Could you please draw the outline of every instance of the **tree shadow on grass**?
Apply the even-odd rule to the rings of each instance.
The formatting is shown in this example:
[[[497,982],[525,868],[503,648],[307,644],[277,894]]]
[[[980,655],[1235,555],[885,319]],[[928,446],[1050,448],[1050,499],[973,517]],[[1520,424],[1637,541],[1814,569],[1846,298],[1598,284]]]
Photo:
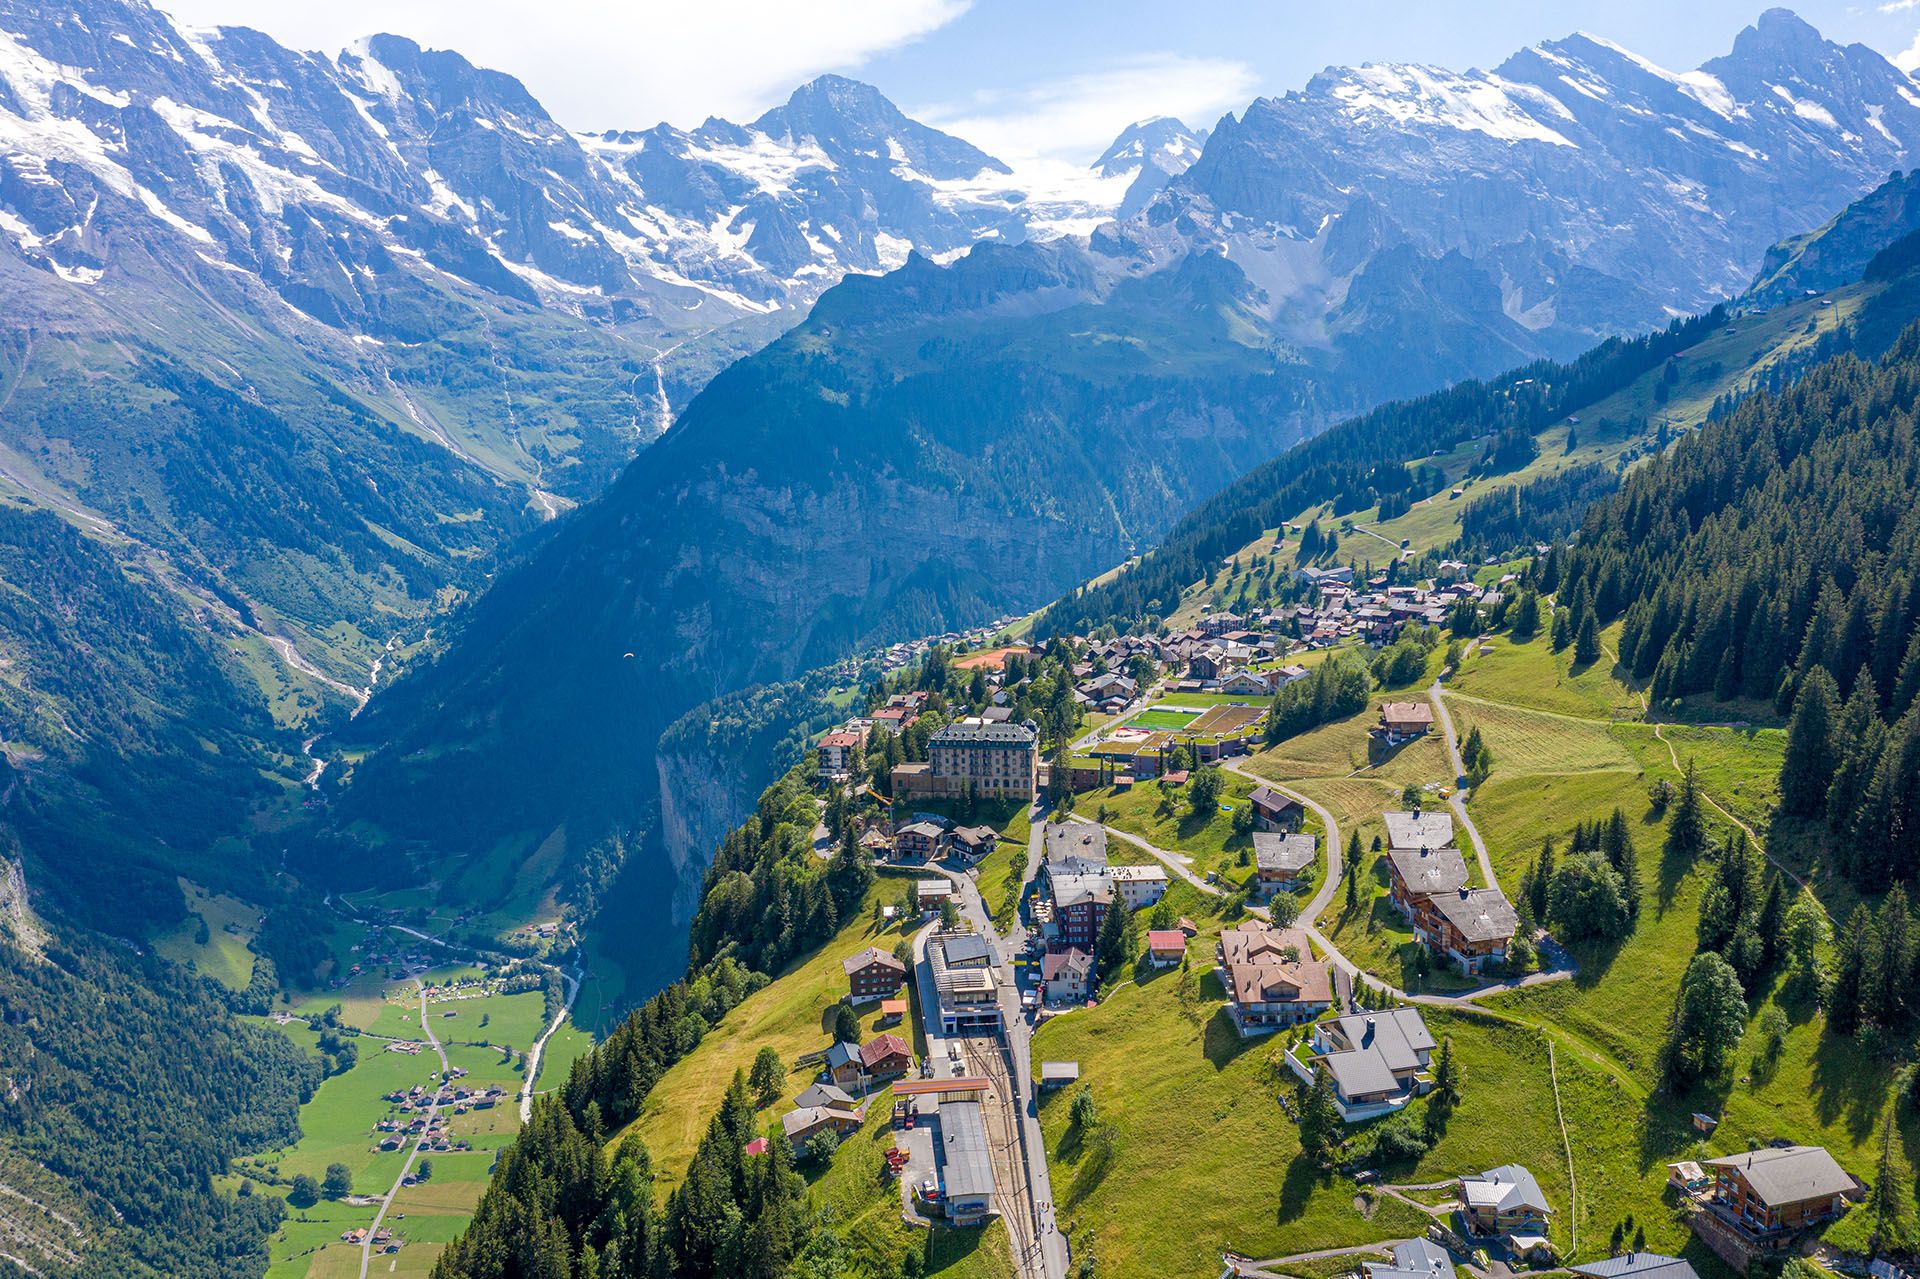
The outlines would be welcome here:
[[[1659,855],[1660,859],[1655,901],[1658,914],[1663,916],[1675,899],[1680,884],[1694,868],[1696,860],[1687,858],[1684,854],[1675,850],[1663,840]]]
[[[1578,966],[1571,979],[1577,988],[1584,990],[1592,989],[1601,981],[1625,944],[1629,937],[1588,939],[1566,945],[1565,949]]]
[[[1326,1176],[1314,1167],[1309,1159],[1302,1155],[1291,1160],[1281,1184],[1279,1201],[1275,1216],[1276,1224],[1283,1225],[1300,1218],[1307,1210],[1314,1191]]]
[[[1258,1040],[1241,1038],[1227,1010],[1222,1006],[1207,1023],[1203,1039],[1203,1054],[1216,1070],[1223,1070]]]
[[[1818,1119],[1824,1127],[1843,1122],[1856,1145],[1871,1136],[1881,1116],[1888,1091],[1892,1086],[1892,1070],[1886,1061],[1874,1056],[1860,1038],[1829,1034],[1823,1035],[1812,1057],[1812,1094]]]
[[[1690,1156],[1703,1136],[1693,1128],[1691,1114],[1704,1104],[1712,1105],[1704,1093],[1678,1096],[1662,1091],[1651,1096],[1646,1102],[1640,1132],[1638,1173],[1646,1176],[1655,1165],[1662,1165]],[[1621,1093],[1623,1108],[1628,1099]]]

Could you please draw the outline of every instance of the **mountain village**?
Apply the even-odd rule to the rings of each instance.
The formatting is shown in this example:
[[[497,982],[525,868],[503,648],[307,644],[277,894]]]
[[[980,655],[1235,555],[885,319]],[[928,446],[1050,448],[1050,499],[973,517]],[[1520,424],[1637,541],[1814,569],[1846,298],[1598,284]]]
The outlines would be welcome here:
[[[1386,897],[1425,956],[1463,981],[1444,995],[1408,995],[1347,957],[1317,925],[1347,875],[1332,815],[1305,796],[1251,773],[1240,822],[1250,837],[1238,873],[1195,875],[1191,859],[1077,810],[1073,795],[1188,792],[1200,770],[1233,772],[1262,742],[1275,695],[1336,649],[1378,652],[1411,628],[1440,628],[1461,609],[1494,611],[1517,574],[1442,560],[1431,581],[1401,582],[1398,568],[1359,579],[1351,566],[1297,570],[1310,602],[1245,615],[1207,609],[1186,629],[1160,636],[1056,636],[1039,645],[993,644],[977,633],[953,650],[952,665],[982,677],[988,706],[931,731],[923,759],[892,765],[883,795],[862,774],[873,734],[902,735],[928,710],[927,692],[895,691],[817,739],[813,774],[823,796],[854,787],[851,831],[876,866],[915,876],[901,902],[883,913],[912,935],[891,951],[872,946],[843,960],[847,1004],[891,1027],[864,1041],[836,1040],[817,1056],[819,1074],[779,1121],[796,1150],[825,1161],[882,1100],[892,1109],[884,1169],[899,1181],[905,1220],[935,1228],[1005,1221],[1022,1276],[1053,1279],[1078,1272],[1055,1210],[1038,1114],[1043,1095],[1083,1087],[1080,1062],[1035,1059],[1035,1030],[1094,1006],[1114,972],[1115,920],[1142,974],[1203,969],[1217,981],[1235,1035],[1278,1040],[1288,1080],[1276,1103],[1306,1129],[1318,1104],[1342,1127],[1376,1125],[1432,1094],[1458,1090],[1457,1068],[1422,1016],[1423,1006],[1469,1007],[1480,996],[1572,978],[1577,968],[1544,925],[1523,918],[1495,879],[1467,809],[1468,771],[1408,794],[1415,806],[1382,812]],[[1656,1167],[1690,1230],[1721,1263],[1742,1274],[1762,1273],[1865,1197],[1866,1187],[1821,1148],[1783,1137],[1761,1147]],[[1564,1268],[1549,1233],[1558,1211],[1525,1165],[1463,1168],[1444,1186],[1392,1187],[1365,1161],[1341,1168],[1363,1192],[1399,1198],[1432,1219],[1421,1237],[1383,1244],[1391,1261],[1348,1250],[1362,1279],[1436,1279]],[[1041,758],[1037,725],[1013,720],[1014,669],[1065,652],[1089,727],[1051,761]],[[1373,767],[1438,731],[1457,766],[1463,751],[1444,703],[1445,670],[1424,697],[1381,701],[1367,748]],[[1011,920],[985,907],[978,872],[1002,839],[993,825],[963,817],[995,802],[1031,810],[1030,836],[1012,851],[1020,879]],[[1688,1260],[1631,1247],[1569,1269],[1590,1279],[1700,1279]],[[1168,910],[1168,887],[1180,882],[1240,914],[1201,952],[1195,923]],[[1224,1251],[1223,1276],[1303,1274],[1286,1258],[1263,1260]],[[1715,1117],[1695,1114],[1695,1128],[1710,1136]]]

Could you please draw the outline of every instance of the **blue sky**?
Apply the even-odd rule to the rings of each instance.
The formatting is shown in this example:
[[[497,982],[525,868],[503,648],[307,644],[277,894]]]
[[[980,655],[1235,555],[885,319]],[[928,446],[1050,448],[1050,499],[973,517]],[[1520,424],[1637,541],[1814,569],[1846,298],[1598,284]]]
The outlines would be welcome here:
[[[726,0],[720,3],[644,0],[389,0],[159,0],[160,5],[192,24],[245,23],[298,47],[332,50],[373,31],[393,31],[518,75],[562,122],[573,128],[644,127],[662,119],[689,126],[711,114],[744,120],[783,99],[795,84],[829,70],[869,80],[906,109],[1012,160],[1037,157],[1086,163],[1130,120],[1165,113],[1205,126],[1257,96],[1295,89],[1325,65],[1369,61],[1423,61],[1453,68],[1492,67],[1516,48],[1581,29],[1594,31],[1674,69],[1686,69],[1721,53],[1765,5],[1724,0],[1314,0]],[[1812,0],[1791,7],[1831,39],[1864,42],[1892,57],[1920,59],[1920,0]]]

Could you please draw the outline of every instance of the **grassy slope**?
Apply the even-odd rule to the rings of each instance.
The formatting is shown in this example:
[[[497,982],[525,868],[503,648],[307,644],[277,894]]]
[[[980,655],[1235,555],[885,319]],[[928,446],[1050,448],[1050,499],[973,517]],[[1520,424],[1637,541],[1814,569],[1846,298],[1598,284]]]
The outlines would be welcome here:
[[[249,946],[261,918],[258,909],[230,895],[213,894],[183,877],[179,881],[186,900],[188,914],[177,926],[154,939],[154,950],[179,964],[193,963],[201,973],[234,990],[244,990],[252,977],[254,956]],[[203,921],[209,938],[204,944],[196,940]]]
[[[1561,421],[1536,434],[1539,455],[1525,467],[1498,476],[1472,477],[1469,473],[1482,448],[1477,442],[1466,442],[1446,455],[1418,460],[1441,471],[1445,484],[1393,520],[1377,522],[1377,506],[1334,516],[1329,503],[1303,510],[1288,521],[1302,528],[1317,519],[1329,530],[1350,519],[1357,531],[1342,535],[1340,562],[1353,558],[1383,567],[1404,539],[1415,554],[1445,548],[1459,535],[1458,514],[1467,502],[1583,464],[1631,464],[1650,453],[1659,422],[1667,419],[1674,432],[1701,424],[1717,395],[1744,390],[1777,364],[1800,355],[1831,327],[1850,318],[1879,286],[1855,284],[1826,295],[1835,305],[1822,308],[1819,298],[1796,302],[1758,316],[1742,317],[1695,345],[1679,363],[1682,373],[1663,406],[1654,397],[1662,372],[1657,369],[1605,399],[1577,410],[1576,448],[1567,450],[1569,423]],[[1210,584],[1196,583],[1184,590],[1180,606],[1167,620],[1176,629],[1194,624],[1209,609],[1234,596],[1245,576],[1226,572]],[[1267,529],[1231,557],[1247,569],[1273,549],[1279,529]],[[1292,569],[1298,537],[1278,556],[1281,566]],[[1639,432],[1633,423],[1645,419],[1653,430]]]
[[[774,1047],[791,1069],[781,1096],[760,1115],[764,1122],[777,1118],[811,1079],[791,1066],[800,1055],[829,1047],[833,1008],[847,993],[841,960],[874,944],[890,951],[910,935],[891,925],[877,929],[870,916],[874,901],[893,902],[899,895],[901,880],[883,876],[869,896],[867,907],[830,942],[726,1015],[691,1054],[674,1064],[653,1088],[638,1119],[615,1140],[630,1134],[641,1138],[650,1153],[662,1195],[677,1184],[735,1072],[748,1070],[761,1047]],[[862,1028],[871,1030],[879,1018],[876,1004],[863,1011]]]
[[[1427,1011],[1435,1031],[1453,1034],[1467,1076],[1466,1098],[1439,1146],[1414,1167],[1388,1170],[1394,1180],[1432,1182],[1512,1159],[1531,1167],[1560,1211],[1554,1240],[1566,1249],[1577,1225],[1580,1257],[1605,1255],[1614,1226],[1645,1229],[1648,1246],[1706,1263],[1661,1195],[1666,1162],[1726,1152],[1781,1135],[1825,1145],[1856,1175],[1871,1176],[1877,1159],[1877,1121],[1892,1100],[1893,1068],[1850,1040],[1825,1038],[1821,1013],[1804,1001],[1781,1003],[1792,1025],[1778,1059],[1765,1061],[1758,1031],[1750,1032],[1725,1083],[1678,1099],[1658,1092],[1657,1054],[1682,971],[1693,954],[1703,867],[1667,864],[1662,854],[1666,816],[1651,809],[1648,784],[1678,777],[1666,745],[1696,763],[1706,794],[1765,835],[1781,748],[1780,730],[1663,726],[1635,722],[1639,699],[1604,663],[1577,673],[1541,639],[1519,645],[1502,636],[1464,661],[1448,700],[1463,733],[1477,725],[1497,758],[1492,776],[1470,802],[1503,884],[1511,889],[1548,835],[1563,846],[1574,825],[1623,809],[1633,823],[1645,906],[1639,930],[1623,944],[1581,947],[1578,978],[1486,1001],[1485,1013]],[[1194,946],[1195,977],[1172,973],[1120,990],[1104,1007],[1051,1022],[1037,1037],[1035,1055],[1080,1060],[1107,1135],[1093,1143],[1067,1133],[1065,1101],[1049,1099],[1043,1112],[1062,1219],[1095,1232],[1104,1274],[1150,1275],[1206,1268],[1226,1244],[1263,1256],[1406,1235],[1412,1227],[1387,1206],[1370,1222],[1355,1212],[1351,1182],[1317,1182],[1294,1161],[1296,1130],[1273,1103],[1268,1043],[1241,1046],[1221,1024],[1215,979],[1196,975],[1211,955],[1211,928]],[[1315,796],[1368,842],[1406,781],[1443,781],[1451,772],[1436,738],[1368,767],[1364,736],[1371,712],[1261,751],[1249,766]],[[1398,978],[1393,944],[1405,930],[1365,922],[1379,914],[1369,900],[1349,917],[1337,899],[1323,923],[1349,955]],[[1545,1056],[1551,1039],[1581,1197],[1573,1211]],[[1859,1210],[1828,1232],[1834,1242],[1859,1246],[1873,1223]],[[1723,1115],[1715,1138],[1699,1141],[1686,1118],[1695,1109]],[[1920,1124],[1902,1112],[1903,1151],[1920,1152]],[[1817,888],[1835,912],[1854,900],[1844,885]],[[1772,988],[1756,993],[1752,1014],[1783,997]],[[1716,840],[1729,824],[1709,809]]]

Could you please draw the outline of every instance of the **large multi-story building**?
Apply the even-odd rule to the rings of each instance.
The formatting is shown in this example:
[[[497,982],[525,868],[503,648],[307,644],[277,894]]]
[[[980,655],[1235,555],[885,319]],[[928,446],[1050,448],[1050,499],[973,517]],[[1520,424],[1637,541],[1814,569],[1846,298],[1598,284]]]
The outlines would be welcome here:
[[[1049,939],[1061,946],[1093,952],[1108,910],[1116,894],[1108,863],[1105,828],[1086,822],[1048,822],[1044,829],[1044,869],[1054,925]]]
[[[929,782],[935,794],[962,795],[970,788],[983,796],[1006,796],[1024,800],[1032,797],[1036,789],[1038,756],[1036,732],[1028,725],[967,720],[945,726],[929,740]]]
[[[859,760],[867,739],[867,725],[864,721],[854,720],[822,737],[817,748],[817,775],[821,781],[847,781]]]

